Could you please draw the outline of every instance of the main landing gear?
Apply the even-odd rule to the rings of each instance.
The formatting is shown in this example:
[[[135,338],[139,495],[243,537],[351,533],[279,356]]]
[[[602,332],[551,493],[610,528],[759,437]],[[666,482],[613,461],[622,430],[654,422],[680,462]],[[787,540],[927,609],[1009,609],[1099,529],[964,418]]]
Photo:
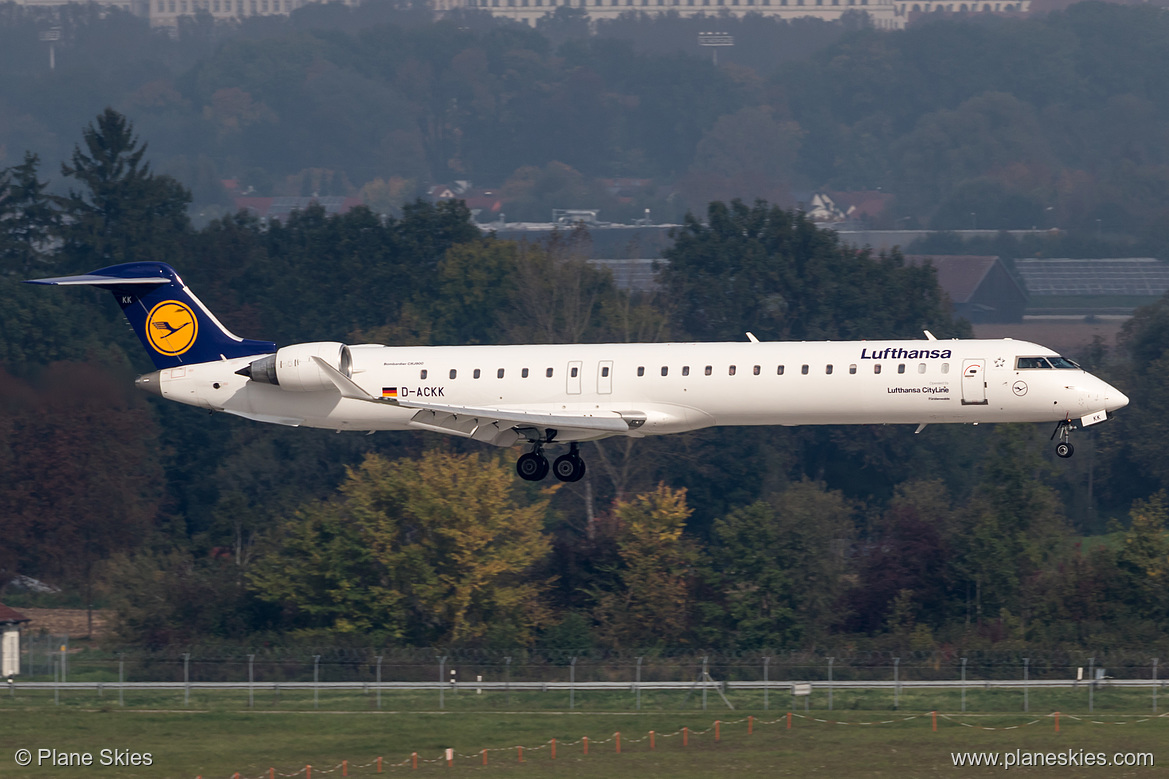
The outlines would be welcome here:
[[[1074,448],[1070,441],[1070,435],[1072,430],[1076,429],[1074,423],[1068,418],[1057,423],[1057,425],[1051,437],[1052,441],[1059,435],[1060,441],[1056,447],[1056,452],[1059,457],[1064,458],[1070,458],[1074,452]]]
[[[570,443],[570,452],[559,457],[550,465],[543,452],[543,444],[538,442],[533,444],[533,449],[519,458],[516,465],[518,476],[529,481],[539,481],[545,478],[551,470],[559,480],[566,482],[575,482],[580,480],[586,472],[586,466],[579,454],[577,442]]]

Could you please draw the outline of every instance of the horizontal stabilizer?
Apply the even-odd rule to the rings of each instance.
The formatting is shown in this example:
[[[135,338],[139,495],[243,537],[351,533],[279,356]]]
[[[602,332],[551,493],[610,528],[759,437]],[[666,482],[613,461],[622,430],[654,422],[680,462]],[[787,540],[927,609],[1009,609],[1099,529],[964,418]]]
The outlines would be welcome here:
[[[171,283],[169,278],[159,276],[123,278],[114,276],[93,274],[79,275],[26,280],[26,283],[34,284],[68,286],[81,285],[104,287],[131,285],[159,285]]]

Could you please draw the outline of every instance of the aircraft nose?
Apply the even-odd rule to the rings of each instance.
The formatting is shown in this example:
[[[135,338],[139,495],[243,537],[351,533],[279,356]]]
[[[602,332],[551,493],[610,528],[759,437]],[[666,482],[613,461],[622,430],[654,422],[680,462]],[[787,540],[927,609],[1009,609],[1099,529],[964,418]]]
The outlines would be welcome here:
[[[1105,409],[1110,412],[1115,411],[1128,405],[1129,399],[1125,394],[1113,386],[1105,382],[1101,381],[1100,398]]]

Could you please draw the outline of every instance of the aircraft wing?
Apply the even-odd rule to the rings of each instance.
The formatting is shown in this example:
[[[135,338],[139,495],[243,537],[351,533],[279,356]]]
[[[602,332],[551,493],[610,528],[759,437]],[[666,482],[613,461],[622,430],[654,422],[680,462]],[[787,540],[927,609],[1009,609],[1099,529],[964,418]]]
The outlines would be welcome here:
[[[522,438],[531,437],[522,431],[536,430],[542,438],[546,429],[563,430],[568,429],[604,435],[623,434],[640,427],[645,421],[645,415],[637,412],[600,411],[596,412],[560,411],[555,413],[538,411],[466,406],[399,399],[390,399],[374,397],[350,379],[315,355],[314,360],[331,380],[343,397],[394,406],[418,411],[410,421],[417,427],[507,446]]]

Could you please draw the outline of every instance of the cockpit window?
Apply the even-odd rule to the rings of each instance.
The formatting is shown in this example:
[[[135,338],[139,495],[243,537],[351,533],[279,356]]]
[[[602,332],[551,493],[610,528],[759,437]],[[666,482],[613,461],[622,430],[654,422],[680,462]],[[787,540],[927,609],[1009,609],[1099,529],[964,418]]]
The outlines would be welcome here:
[[[1052,367],[1044,357],[1018,357],[1016,363],[1016,369],[1049,369]]]
[[[1056,369],[1078,369],[1082,367],[1072,360],[1061,356],[1047,358]]]

